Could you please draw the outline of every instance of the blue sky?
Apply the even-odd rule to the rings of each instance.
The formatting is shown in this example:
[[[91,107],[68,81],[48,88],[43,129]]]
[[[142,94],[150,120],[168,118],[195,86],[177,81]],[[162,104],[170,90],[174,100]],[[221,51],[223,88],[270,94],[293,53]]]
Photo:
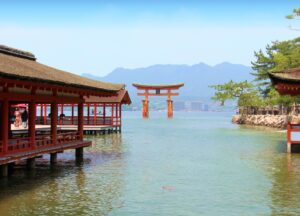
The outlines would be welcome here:
[[[1,2],[0,25],[0,43],[11,46],[31,51],[35,54],[40,62],[79,74],[86,73],[102,76],[119,67],[133,68],[144,67],[154,64],[195,64],[201,62],[213,65],[226,61],[234,63],[249,65],[254,59],[253,54],[254,50],[263,49],[270,41],[291,39],[299,36],[299,31],[293,31],[288,28],[289,25],[300,26],[300,21],[291,21],[284,18],[293,8],[300,7],[299,1],[259,1],[255,0],[249,1],[159,1],[155,0],[144,2],[146,1],[60,1],[56,0],[48,1],[12,1]]]

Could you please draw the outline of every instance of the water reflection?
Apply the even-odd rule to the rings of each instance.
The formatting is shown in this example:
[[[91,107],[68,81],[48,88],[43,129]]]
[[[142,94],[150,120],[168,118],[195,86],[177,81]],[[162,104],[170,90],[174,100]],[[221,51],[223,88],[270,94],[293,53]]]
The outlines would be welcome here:
[[[85,160],[83,164],[78,166],[75,165],[74,152],[70,151],[58,156],[58,163],[56,167],[52,168],[48,165],[48,158],[38,160],[36,170],[31,172],[26,171],[24,166],[19,166],[14,175],[7,180],[2,178],[0,181],[0,203],[1,215],[15,215],[13,216],[24,215],[106,215],[114,209],[122,207],[123,203],[121,197],[124,185],[123,180],[125,163],[124,158],[124,149],[121,144],[122,140],[121,134],[114,134],[96,137],[90,137],[93,141],[93,146],[85,151]]]
[[[300,215],[300,210],[299,206],[300,200],[300,177],[299,179],[300,171],[300,154],[283,154],[279,157],[274,157],[273,163],[275,164],[272,175],[273,182],[272,187],[270,193],[272,204],[271,203],[272,215]]]

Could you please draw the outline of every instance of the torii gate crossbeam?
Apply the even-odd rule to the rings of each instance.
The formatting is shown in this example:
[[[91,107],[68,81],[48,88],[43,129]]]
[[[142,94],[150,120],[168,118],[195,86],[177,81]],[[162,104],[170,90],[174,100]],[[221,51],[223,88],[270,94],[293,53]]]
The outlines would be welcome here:
[[[143,90],[143,92],[138,92],[137,94],[138,96],[142,96],[146,97],[142,101],[143,105],[142,114],[143,118],[149,118],[149,96],[167,96],[167,114],[168,118],[172,118],[173,116],[173,101],[171,100],[171,96],[177,96],[180,94],[177,92],[172,92],[172,90],[177,90],[184,85],[183,83],[175,84],[168,84],[154,85],[138,84],[134,83],[133,86],[137,88],[139,90]]]

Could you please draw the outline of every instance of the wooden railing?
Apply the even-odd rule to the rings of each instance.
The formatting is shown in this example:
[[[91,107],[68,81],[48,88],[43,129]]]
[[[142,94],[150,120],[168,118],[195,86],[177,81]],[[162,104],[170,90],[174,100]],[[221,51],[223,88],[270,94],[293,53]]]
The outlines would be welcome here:
[[[11,153],[19,152],[29,150],[31,147],[30,138],[28,137],[24,137],[26,138],[21,138],[9,139],[7,149],[8,152]]]
[[[52,135],[44,135],[40,136],[37,136],[35,141],[36,143],[37,148],[40,148],[52,146],[54,144],[53,140]]]
[[[84,125],[107,125],[120,126],[121,124],[121,118],[119,117],[101,117],[97,116],[96,118],[92,116],[90,117],[84,117]],[[58,125],[77,125],[78,123],[78,117],[76,116],[72,117],[70,116],[66,116],[64,117],[58,118]],[[44,119],[44,117],[37,117],[36,122],[36,124],[49,125],[51,124],[51,119],[49,118]]]
[[[61,133],[57,134],[56,142],[54,142],[53,137],[52,135],[47,135],[37,136],[35,139],[35,143],[34,143],[30,142],[30,137],[21,138],[9,139],[7,149],[7,153],[11,154],[12,153],[22,152],[24,151],[40,149],[53,146],[60,146],[64,144],[69,143],[76,141],[81,139],[80,138],[79,134],[76,130],[75,132]],[[0,154],[2,155],[4,154],[3,149],[3,144],[4,143],[0,142]],[[35,148],[33,147],[34,145],[35,144]]]
[[[69,142],[80,140],[80,136],[78,132],[76,131],[77,132],[72,132],[57,134],[57,144],[59,144],[62,145],[60,144],[71,143]]]

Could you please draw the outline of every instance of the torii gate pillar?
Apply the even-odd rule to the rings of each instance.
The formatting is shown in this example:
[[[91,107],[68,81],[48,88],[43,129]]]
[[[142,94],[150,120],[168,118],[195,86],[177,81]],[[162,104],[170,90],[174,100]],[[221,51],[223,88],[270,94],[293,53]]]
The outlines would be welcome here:
[[[167,102],[167,114],[168,118],[173,118],[173,101],[170,99],[168,99]]]
[[[145,99],[146,100],[142,100],[143,105],[142,112],[143,118],[149,118],[149,100]]]
[[[138,93],[138,96],[145,96],[145,99],[141,101],[143,102],[142,114],[143,118],[149,118],[149,102],[148,97],[151,96],[167,96],[167,117],[169,118],[173,118],[173,101],[171,100],[171,96],[178,96],[179,94],[180,93],[172,92],[172,90],[177,90],[185,84],[181,83],[180,84],[162,85],[149,85],[137,84],[133,84],[133,86],[137,88],[139,90],[144,90],[144,92]]]

